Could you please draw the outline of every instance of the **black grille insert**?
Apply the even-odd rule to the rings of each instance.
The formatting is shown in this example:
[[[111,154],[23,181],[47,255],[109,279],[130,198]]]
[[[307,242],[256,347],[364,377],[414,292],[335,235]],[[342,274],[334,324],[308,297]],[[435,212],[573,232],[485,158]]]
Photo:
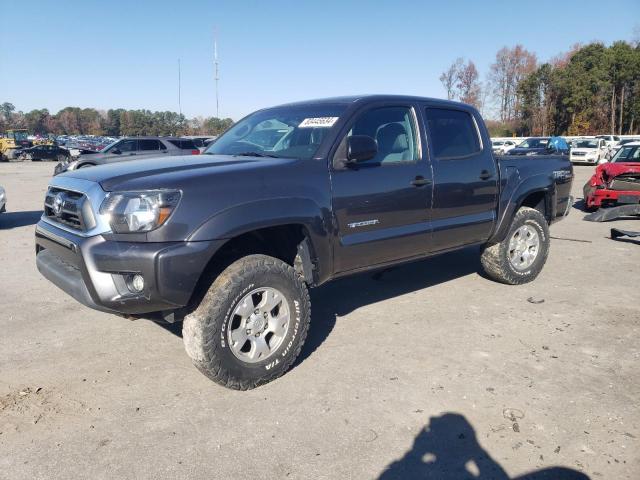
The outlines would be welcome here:
[[[66,226],[79,231],[86,231],[95,226],[93,215],[87,198],[84,194],[54,187],[50,187],[45,197],[44,214],[49,220]]]

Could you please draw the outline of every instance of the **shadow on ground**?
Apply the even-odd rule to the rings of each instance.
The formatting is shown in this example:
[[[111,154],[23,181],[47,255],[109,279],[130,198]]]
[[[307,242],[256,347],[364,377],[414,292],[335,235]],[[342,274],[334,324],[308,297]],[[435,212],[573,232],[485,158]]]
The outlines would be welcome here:
[[[403,457],[387,466],[377,480],[425,480],[429,479],[448,480],[472,479],[477,480],[589,480],[588,476],[575,470],[561,467],[552,467],[528,473],[511,479],[506,472],[478,443],[474,429],[464,416],[454,413],[446,413],[440,416],[431,418],[429,424],[416,436],[413,446]]]
[[[363,306],[375,303],[433,286],[470,274],[479,273],[480,267],[480,253],[478,247],[471,247],[462,250],[372,273],[362,274],[337,280],[311,290],[312,318],[309,334],[296,365],[307,359],[327,338],[336,324],[337,317],[342,317]]]
[[[40,210],[38,211],[7,212],[0,214],[0,230],[32,225],[36,224],[44,212]]]
[[[480,253],[478,247],[471,247],[455,252],[447,253],[439,256],[385,270],[340,279],[310,290],[312,309],[311,325],[305,344],[293,368],[308,358],[327,338],[335,326],[337,317],[342,317],[363,306],[375,303],[449,281],[469,274],[478,273],[480,269]],[[157,324],[173,334],[181,337],[182,323],[178,322],[172,324],[154,319]]]

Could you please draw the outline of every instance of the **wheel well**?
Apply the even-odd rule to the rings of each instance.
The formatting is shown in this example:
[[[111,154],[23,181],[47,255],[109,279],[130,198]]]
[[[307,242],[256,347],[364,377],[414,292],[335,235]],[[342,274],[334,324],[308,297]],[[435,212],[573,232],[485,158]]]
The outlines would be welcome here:
[[[307,229],[302,225],[296,224],[280,225],[256,230],[242,234],[228,240],[212,257],[203,271],[199,279],[190,304],[195,307],[216,277],[228,266],[235,261],[248,255],[257,254],[268,255],[279,259],[290,265],[306,278],[311,278],[312,272],[303,271],[303,263],[298,255],[299,247],[308,237]],[[308,252],[311,257],[314,252]]]
[[[547,193],[543,191],[538,191],[532,193],[527,196],[521,204],[520,207],[528,207],[537,210],[549,221],[549,215],[547,209]]]

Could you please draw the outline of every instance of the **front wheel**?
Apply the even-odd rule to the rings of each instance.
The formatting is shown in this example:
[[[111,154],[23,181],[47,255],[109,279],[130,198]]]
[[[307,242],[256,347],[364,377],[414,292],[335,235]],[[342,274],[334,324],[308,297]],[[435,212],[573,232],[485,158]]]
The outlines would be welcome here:
[[[514,216],[508,234],[502,242],[485,247],[481,257],[481,264],[486,274],[491,278],[499,282],[514,285],[527,283],[535,279],[541,271],[547,259],[550,243],[548,224],[543,215],[537,210],[526,207],[521,207]]]
[[[241,390],[251,389],[271,381],[280,376],[288,370],[299,354],[306,337],[310,321],[310,301],[306,285],[292,267],[278,259],[263,255],[250,255],[234,262],[217,277],[194,312],[185,317],[183,325],[183,338],[186,350],[196,367],[209,378],[226,387]]]

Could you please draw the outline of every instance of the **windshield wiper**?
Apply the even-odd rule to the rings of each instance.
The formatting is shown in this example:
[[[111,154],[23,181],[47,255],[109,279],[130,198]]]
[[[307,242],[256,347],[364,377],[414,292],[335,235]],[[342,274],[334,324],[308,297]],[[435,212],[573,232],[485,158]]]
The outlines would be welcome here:
[[[247,152],[243,152],[234,154],[234,156],[246,156],[261,157],[280,158],[276,155],[270,154],[262,152],[258,152],[248,151]]]

